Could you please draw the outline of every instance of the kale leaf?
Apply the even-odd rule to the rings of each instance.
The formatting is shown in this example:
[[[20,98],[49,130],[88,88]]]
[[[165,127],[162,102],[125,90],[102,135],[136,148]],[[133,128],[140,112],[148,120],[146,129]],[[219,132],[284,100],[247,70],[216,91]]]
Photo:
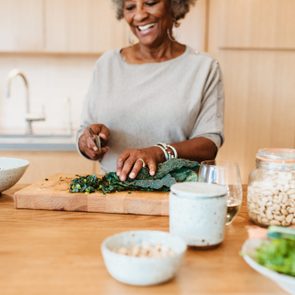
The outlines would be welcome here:
[[[83,192],[90,193],[96,191],[101,191],[104,193],[108,193],[120,191],[169,191],[171,186],[172,185],[177,182],[192,181],[197,181],[197,170],[199,166],[198,162],[191,161],[183,159],[172,159],[158,165],[157,173],[153,176],[150,175],[147,167],[143,167],[135,179],[128,178],[126,181],[122,182],[116,174],[115,172],[109,172],[103,178],[98,178],[94,175],[80,176],[77,178],[73,179],[70,185],[70,192]]]

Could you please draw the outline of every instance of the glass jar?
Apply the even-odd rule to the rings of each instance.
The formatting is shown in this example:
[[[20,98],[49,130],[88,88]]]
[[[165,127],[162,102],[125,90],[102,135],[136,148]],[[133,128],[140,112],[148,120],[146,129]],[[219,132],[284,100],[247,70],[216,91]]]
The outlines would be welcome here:
[[[268,148],[264,149],[260,149],[256,155],[256,169],[250,173],[247,196],[248,213],[251,220],[255,223],[262,226],[276,225],[287,226],[295,224],[295,149],[283,149]]]

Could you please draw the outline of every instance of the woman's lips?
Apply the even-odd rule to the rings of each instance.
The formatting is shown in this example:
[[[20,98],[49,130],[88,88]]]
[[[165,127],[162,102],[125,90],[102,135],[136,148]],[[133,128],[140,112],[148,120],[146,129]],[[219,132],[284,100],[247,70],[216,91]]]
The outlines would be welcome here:
[[[137,27],[140,31],[144,31],[154,26],[156,24],[154,23],[149,23],[149,24],[138,26]]]
[[[152,32],[155,27],[155,23],[151,23],[149,24],[138,26],[136,26],[137,31],[139,35],[143,36],[147,35],[151,32]]]

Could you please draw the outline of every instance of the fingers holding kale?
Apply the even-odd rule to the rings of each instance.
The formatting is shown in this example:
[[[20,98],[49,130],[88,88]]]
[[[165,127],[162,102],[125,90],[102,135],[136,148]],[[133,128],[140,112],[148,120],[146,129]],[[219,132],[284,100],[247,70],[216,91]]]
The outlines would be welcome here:
[[[118,177],[119,177],[121,181],[125,181],[128,177],[134,180],[142,168],[147,167],[148,171],[151,176],[155,175],[157,168],[158,164],[164,161],[165,159],[161,150],[156,147],[147,147],[149,148],[137,149],[128,149],[122,152],[119,156],[117,162],[117,166],[116,173]]]

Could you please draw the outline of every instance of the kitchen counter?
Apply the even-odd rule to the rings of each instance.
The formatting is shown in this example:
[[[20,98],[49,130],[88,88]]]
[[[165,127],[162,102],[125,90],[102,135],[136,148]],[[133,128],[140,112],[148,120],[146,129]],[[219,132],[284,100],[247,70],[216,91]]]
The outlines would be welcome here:
[[[139,295],[144,294],[181,294],[185,295],[198,294],[287,294],[274,283],[256,272],[247,265],[239,254],[242,244],[247,238],[246,226],[249,224],[245,203],[232,225],[226,227],[226,235],[224,243],[217,248],[209,250],[188,249],[182,266],[175,279],[162,285],[147,287],[135,287],[122,284],[110,277],[105,268],[100,251],[100,245],[103,239],[113,234],[123,231],[141,229],[168,230],[168,217],[89,213],[14,209],[12,196],[15,191],[24,186],[17,185],[0,196],[0,290],[2,295],[25,294],[33,295],[60,294],[66,295],[85,294]]]
[[[29,136],[23,135],[0,135],[0,151],[60,151],[75,151],[76,149],[74,136],[70,135],[33,135]]]

